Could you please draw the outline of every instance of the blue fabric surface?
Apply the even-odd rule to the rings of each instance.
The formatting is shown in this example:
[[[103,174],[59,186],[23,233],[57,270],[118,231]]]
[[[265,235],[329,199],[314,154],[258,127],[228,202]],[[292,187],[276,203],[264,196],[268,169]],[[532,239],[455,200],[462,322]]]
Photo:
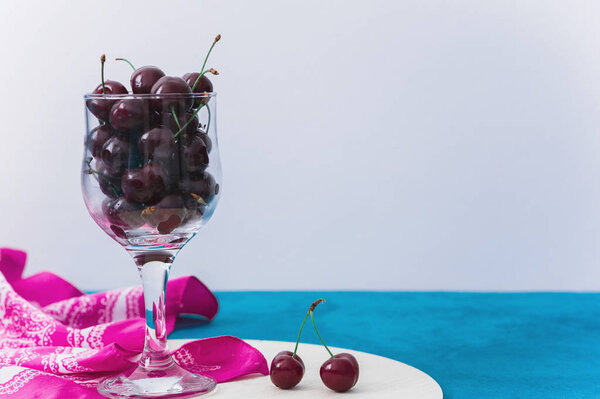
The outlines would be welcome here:
[[[221,305],[220,312],[213,322],[191,326],[179,325],[169,338],[193,338],[229,334],[248,339],[295,341],[300,323],[312,301],[321,296],[328,301],[320,306],[314,314],[321,334],[328,345],[369,352],[399,360],[423,370],[437,380],[448,399],[577,398],[600,398],[600,294],[543,293],[507,294],[483,293],[444,293],[302,292],[217,292]],[[307,323],[301,341],[309,343],[319,343],[312,326]]]

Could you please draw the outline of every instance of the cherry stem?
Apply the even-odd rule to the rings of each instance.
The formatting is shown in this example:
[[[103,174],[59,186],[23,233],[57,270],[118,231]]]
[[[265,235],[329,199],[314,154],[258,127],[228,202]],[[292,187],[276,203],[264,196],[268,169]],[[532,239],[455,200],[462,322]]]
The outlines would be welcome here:
[[[203,76],[208,73],[210,73],[214,75],[219,75],[218,71],[212,68],[209,69],[204,71],[200,74],[199,78]]]
[[[179,130],[183,129],[182,128],[177,116],[175,110],[174,106],[171,106],[171,112],[172,114],[176,124]]]
[[[176,132],[174,136],[175,138],[190,124],[197,115],[201,109],[202,109],[205,104],[203,104],[198,107],[198,108],[194,113],[190,119]]]
[[[119,194],[116,189],[112,183],[110,183],[110,185],[111,189],[116,197],[119,197]]]
[[[300,337],[301,337],[301,333],[305,324],[310,313],[308,311],[302,323],[300,328],[294,350],[292,357],[293,358],[295,358],[299,343]]]
[[[211,113],[210,108],[207,104],[206,108],[208,113],[208,120],[207,125],[205,125],[206,134],[210,133],[209,132],[210,125],[211,121]]]
[[[203,75],[204,69],[206,65],[208,59],[216,43],[220,40],[221,36],[221,34],[217,35],[206,56],[204,62],[202,66],[200,75],[199,75],[194,84],[192,87],[192,92],[193,92],[200,79]]]
[[[124,58],[115,58],[115,60],[119,61],[123,61],[129,64],[134,71],[136,70],[136,69],[132,63],[128,60]]]
[[[314,319],[313,311],[308,312],[310,313],[311,319],[316,333],[320,341],[327,351],[331,357],[332,358],[334,358],[334,356],[330,350],[324,342],[319,333]]]
[[[102,54],[100,58],[101,62],[101,80],[103,92],[104,95],[106,95],[105,81],[104,76],[104,66],[106,58],[105,54]]]
[[[302,323],[300,328],[292,357],[295,358],[298,347],[301,334],[304,326],[306,322],[309,315],[312,315],[312,313],[316,307],[319,303],[324,302],[324,299],[319,299],[314,302],[311,305]]]

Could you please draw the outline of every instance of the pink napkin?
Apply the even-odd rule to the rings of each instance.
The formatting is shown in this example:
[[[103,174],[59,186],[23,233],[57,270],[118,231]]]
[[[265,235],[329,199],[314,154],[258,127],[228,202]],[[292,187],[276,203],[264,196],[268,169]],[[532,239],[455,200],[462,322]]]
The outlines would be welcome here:
[[[144,306],[141,286],[87,295],[59,276],[48,272],[39,273],[26,278],[22,277],[27,255],[22,251],[0,248],[0,396],[9,395],[14,398],[103,398],[96,391],[96,384],[104,378],[135,367],[135,359],[142,351],[144,340]],[[190,342],[173,352],[175,361],[184,368],[210,376],[222,383],[252,373],[268,374],[267,362],[260,352],[240,339],[230,336],[222,336]],[[218,302],[213,293],[195,277],[183,277],[168,282],[166,308],[168,333],[172,331],[177,316],[183,314],[199,315],[211,320],[218,312]]]

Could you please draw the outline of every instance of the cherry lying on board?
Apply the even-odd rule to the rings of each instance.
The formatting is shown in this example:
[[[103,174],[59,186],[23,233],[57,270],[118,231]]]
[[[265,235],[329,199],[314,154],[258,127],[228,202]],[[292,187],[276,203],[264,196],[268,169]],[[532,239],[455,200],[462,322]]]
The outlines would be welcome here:
[[[290,351],[281,351],[272,359],[270,370],[270,378],[274,385],[282,389],[288,389],[294,387],[300,382],[304,375],[305,367],[303,360],[296,354]]]

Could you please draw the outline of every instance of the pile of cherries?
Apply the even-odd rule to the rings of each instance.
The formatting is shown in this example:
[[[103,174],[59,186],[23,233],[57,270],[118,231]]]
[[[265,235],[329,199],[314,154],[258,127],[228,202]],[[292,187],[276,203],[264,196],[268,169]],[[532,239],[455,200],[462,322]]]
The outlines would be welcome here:
[[[305,369],[304,362],[297,353],[298,345],[302,330],[307,319],[310,316],[317,335],[319,339],[331,357],[323,363],[320,369],[320,376],[324,384],[333,391],[340,392],[344,392],[349,390],[357,383],[359,375],[359,365],[357,360],[352,354],[344,353],[333,355],[327,346],[323,341],[319,333],[315,323],[313,313],[317,305],[325,300],[319,299],[311,305],[301,325],[294,351],[281,351],[272,359],[270,370],[270,377],[273,384],[282,389],[290,389],[297,385],[303,377]]]
[[[104,79],[105,55],[101,56],[102,74],[102,83],[96,87],[86,102],[87,109],[99,120],[99,125],[89,133],[86,142],[90,157],[86,160],[89,174],[94,175],[102,192],[107,196],[102,205],[103,217],[110,223],[110,228],[117,237],[127,238],[126,232],[148,224],[160,234],[167,234],[189,221],[201,219],[207,205],[219,192],[219,186],[212,175],[205,171],[209,165],[212,143],[207,133],[210,126],[210,111],[207,125],[201,126],[197,114],[207,104],[211,96],[192,96],[192,93],[209,93],[213,91],[213,86],[206,73],[219,74],[213,69],[203,70],[209,55],[221,35],[217,35],[206,57],[201,72],[187,73],[183,77],[167,76],[159,67],[145,66],[137,69],[126,59],[116,59],[127,62],[134,70],[130,80],[132,93],[151,96],[125,96],[121,99],[105,95],[125,95],[130,94],[124,85],[116,81]]]

